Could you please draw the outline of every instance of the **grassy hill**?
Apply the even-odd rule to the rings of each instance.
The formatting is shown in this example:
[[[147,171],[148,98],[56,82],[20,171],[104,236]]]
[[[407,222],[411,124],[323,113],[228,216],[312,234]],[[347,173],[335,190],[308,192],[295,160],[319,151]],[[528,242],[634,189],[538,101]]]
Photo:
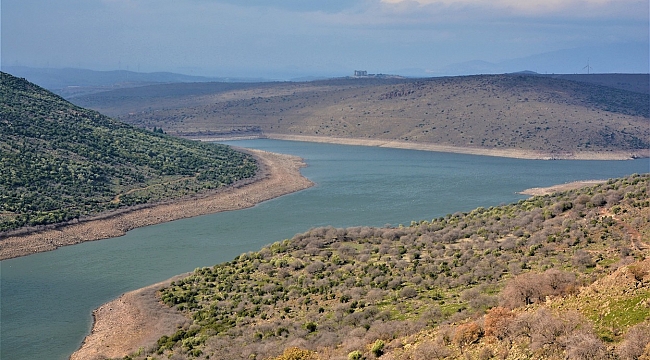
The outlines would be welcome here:
[[[650,356],[650,259],[650,174],[611,180],[605,184],[522,200],[515,204],[478,209],[395,228],[317,228],[210,268],[198,268],[188,277],[171,283],[159,294],[162,302],[187,314],[189,323],[128,358],[137,359],[392,359],[525,359],[638,359],[644,350]]]
[[[257,165],[252,157],[223,146],[197,143],[133,127],[92,111],[77,107],[61,98],[27,81],[1,72],[0,96],[0,233],[28,226],[44,225],[65,222],[96,214],[108,210],[172,199],[218,188],[255,175]]]
[[[569,157],[573,154],[591,152],[616,152],[647,157],[650,145],[650,94],[638,91],[642,79],[647,79],[646,75],[580,77],[575,81],[557,77],[513,74],[420,79],[381,79],[375,78],[339,79],[301,83],[227,84],[191,84],[156,86],[101,93],[75,99],[76,103],[116,116],[129,123],[146,128],[161,127],[171,134],[188,137],[293,135],[398,141],[416,144],[432,144],[483,149],[525,150],[560,157]]]

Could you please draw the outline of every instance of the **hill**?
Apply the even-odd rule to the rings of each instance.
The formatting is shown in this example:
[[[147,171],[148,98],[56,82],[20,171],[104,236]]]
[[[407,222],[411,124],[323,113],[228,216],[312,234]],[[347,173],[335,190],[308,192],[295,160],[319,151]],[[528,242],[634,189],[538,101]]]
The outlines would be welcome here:
[[[512,74],[419,79],[348,78],[302,83],[272,83],[239,85],[211,84],[187,84],[155,86],[106,92],[74,99],[75,103],[116,116],[126,122],[144,128],[162,127],[170,134],[193,138],[254,137],[275,137],[292,139],[371,140],[412,148],[432,144],[457,149],[518,151],[526,157],[560,158],[591,157],[629,158],[650,155],[650,94],[637,91],[647,75],[571,77],[577,81],[548,76]]]
[[[0,237],[15,229],[74,221],[106,211],[126,208],[174,199],[219,188],[256,175],[257,165],[253,157],[225,146],[198,143],[140,129],[111,119],[94,111],[79,108],[60,97],[29,82],[1,72],[0,100]]]
[[[648,94],[650,93],[650,74],[555,74],[551,75],[538,75],[540,76],[544,76],[580,82],[585,82],[608,87],[616,88],[622,90]]]
[[[650,254],[650,174],[612,180],[600,185],[541,196],[498,207],[481,208],[395,228],[316,228],[256,251],[243,254],[229,262],[195,270],[191,275],[175,280],[156,294],[162,302],[186,316],[185,324],[131,355],[128,359],[163,358],[186,359],[389,359],[488,358],[603,359],[618,355],[622,359],[637,359],[650,341],[647,330],[650,325],[650,264],[647,259]]]

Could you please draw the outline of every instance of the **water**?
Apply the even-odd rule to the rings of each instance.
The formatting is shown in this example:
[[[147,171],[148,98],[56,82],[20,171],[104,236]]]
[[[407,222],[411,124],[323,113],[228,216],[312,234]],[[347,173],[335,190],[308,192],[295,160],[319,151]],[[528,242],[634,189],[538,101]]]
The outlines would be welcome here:
[[[650,171],[648,159],[628,161],[537,161],[406,150],[266,140],[229,142],[234,145],[302,156],[309,165],[302,173],[317,183],[315,187],[263,203],[253,208],[186,219],[134,230],[122,237],[65,247],[58,250],[0,262],[0,358],[9,360],[32,359],[66,359],[79,345],[91,328],[93,309],[127,291],[145,286],[200,267],[230,260],[237,255],[292,236],[313,227],[331,225],[338,227],[364,225],[377,226],[407,224],[412,220],[432,219],[453,212],[514,202],[525,197],[515,193],[527,188],[547,186],[576,180],[609,178]]]

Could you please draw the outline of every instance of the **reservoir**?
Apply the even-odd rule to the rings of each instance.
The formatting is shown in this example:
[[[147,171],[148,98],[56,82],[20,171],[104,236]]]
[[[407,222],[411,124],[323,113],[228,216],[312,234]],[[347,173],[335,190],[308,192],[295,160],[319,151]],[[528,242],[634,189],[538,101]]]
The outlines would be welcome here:
[[[249,209],[207,215],[136,229],[121,237],[64,247],[58,250],[0,262],[0,358],[5,359],[67,359],[91,330],[93,309],[125,292],[164,280],[178,274],[229,260],[244,252],[255,251],[266,245],[319,226],[345,227],[362,225],[377,226],[408,224],[413,220],[429,220],[451,213],[515,202],[527,197],[516,193],[530,187],[543,187],[576,180],[605,179],[650,171],[648,159],[621,161],[564,161],[526,160],[396,149],[268,140],[227,141],[232,145],[295,155],[303,157],[308,165],[301,172],[317,184],[312,188],[265,202]]]

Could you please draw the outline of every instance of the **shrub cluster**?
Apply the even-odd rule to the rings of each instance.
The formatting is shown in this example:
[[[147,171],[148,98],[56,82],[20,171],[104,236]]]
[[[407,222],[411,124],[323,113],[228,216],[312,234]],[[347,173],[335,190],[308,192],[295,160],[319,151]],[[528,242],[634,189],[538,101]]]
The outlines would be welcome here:
[[[429,221],[414,222],[408,227],[384,228],[357,227],[344,229],[329,227],[317,228],[210,268],[200,268],[188,277],[171,284],[159,294],[163,302],[184,312],[193,319],[193,325],[159,341],[149,352],[163,357],[226,359],[280,357],[284,348],[294,346],[328,355],[323,358],[345,357],[353,353],[369,358],[394,350],[396,340],[442,324],[463,322],[490,309],[484,324],[466,325],[447,337],[448,342],[463,350],[487,334],[502,339],[522,336],[504,330],[505,323],[516,320],[506,308],[541,304],[549,297],[573,294],[577,288],[609,273],[620,265],[645,256],[644,245],[630,236],[630,227],[641,233],[649,232],[648,175],[635,175],[593,187],[523,200],[515,204],[452,214]],[[448,350],[430,343],[428,352],[443,354]]]

